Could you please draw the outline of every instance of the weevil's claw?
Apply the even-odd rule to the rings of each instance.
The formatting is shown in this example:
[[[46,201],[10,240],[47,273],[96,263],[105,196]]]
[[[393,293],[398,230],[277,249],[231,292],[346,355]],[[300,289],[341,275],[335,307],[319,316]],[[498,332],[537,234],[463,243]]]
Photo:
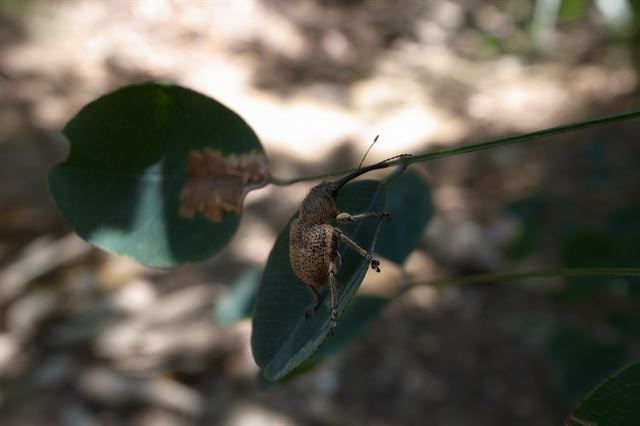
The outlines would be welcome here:
[[[383,212],[382,215],[383,220],[388,223],[389,222],[392,220],[392,217],[390,213],[388,212]]]
[[[334,334],[335,336],[335,329],[337,325],[337,310],[338,309],[334,308],[331,310],[330,321],[330,326],[329,335],[333,336]]]
[[[376,259],[372,259],[370,262],[371,266],[371,268],[375,270],[376,272],[380,272],[380,267],[379,269],[380,261]]]

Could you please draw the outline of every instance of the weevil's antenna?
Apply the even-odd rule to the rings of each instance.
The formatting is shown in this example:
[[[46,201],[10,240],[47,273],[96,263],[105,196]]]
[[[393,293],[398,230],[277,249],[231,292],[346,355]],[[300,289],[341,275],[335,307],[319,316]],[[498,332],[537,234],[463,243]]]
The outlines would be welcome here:
[[[374,145],[377,141],[379,137],[379,135],[376,135],[376,136],[371,144],[365,153],[358,167],[359,170],[361,168],[363,163],[366,158],[366,157]]]

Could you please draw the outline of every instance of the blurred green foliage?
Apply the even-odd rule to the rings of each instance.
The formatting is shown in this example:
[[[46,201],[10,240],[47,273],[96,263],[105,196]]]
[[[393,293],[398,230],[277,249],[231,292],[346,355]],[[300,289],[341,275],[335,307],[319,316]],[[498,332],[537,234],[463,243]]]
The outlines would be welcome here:
[[[510,203],[505,210],[507,214],[518,219],[519,227],[513,238],[505,247],[505,253],[512,260],[525,261],[530,257],[547,254],[551,258],[559,257],[561,264],[566,267],[637,267],[640,259],[640,205],[636,199],[612,196],[609,188],[620,187],[619,182],[629,171],[620,168],[620,156],[633,163],[634,156],[625,156],[625,147],[620,144],[607,144],[602,138],[586,142],[581,151],[577,151],[573,168],[576,174],[565,177],[574,180],[573,187],[587,189],[592,197],[589,202],[574,196],[559,198],[543,187],[533,195]],[[640,320],[638,305],[640,301],[640,279],[631,277],[587,277],[571,277],[554,290],[553,294],[559,315],[565,317],[562,328],[549,330],[547,352],[554,365],[560,388],[569,400],[574,400],[585,393],[608,373],[633,358],[635,341],[639,338]],[[584,312],[576,319],[572,312]],[[591,200],[611,200],[604,203]],[[549,254],[550,248],[558,252]]]
[[[635,426],[640,424],[640,412],[637,408],[640,404],[640,363],[634,363],[620,369],[601,382],[573,411],[566,422],[566,426],[587,426],[596,425]]]

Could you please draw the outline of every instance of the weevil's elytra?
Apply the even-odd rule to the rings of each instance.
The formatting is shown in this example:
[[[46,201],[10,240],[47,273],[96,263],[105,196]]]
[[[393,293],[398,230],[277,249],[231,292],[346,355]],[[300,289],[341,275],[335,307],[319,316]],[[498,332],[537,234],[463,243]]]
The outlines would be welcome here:
[[[337,323],[337,283],[336,278],[340,263],[338,248],[342,242],[370,262],[371,268],[380,273],[380,262],[339,229],[328,223],[334,219],[341,223],[349,223],[367,218],[390,219],[389,213],[381,212],[368,212],[353,214],[337,211],[336,198],[339,191],[346,183],[359,176],[372,170],[389,167],[389,161],[407,155],[403,154],[357,170],[334,181],[324,181],[313,187],[302,202],[298,217],[290,223],[289,250],[292,270],[308,287],[314,298],[313,303],[306,315],[313,315],[322,302],[318,289],[329,283],[331,302],[330,334],[333,334]]]

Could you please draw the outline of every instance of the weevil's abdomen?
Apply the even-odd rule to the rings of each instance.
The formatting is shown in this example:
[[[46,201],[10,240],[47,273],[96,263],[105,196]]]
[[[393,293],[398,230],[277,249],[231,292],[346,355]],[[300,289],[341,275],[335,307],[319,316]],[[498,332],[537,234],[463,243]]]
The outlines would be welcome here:
[[[325,224],[309,224],[301,223],[297,217],[291,223],[289,241],[289,253],[292,270],[302,281],[308,285],[315,287],[319,287],[325,285],[328,279],[329,265],[337,257],[337,241],[331,225]]]

